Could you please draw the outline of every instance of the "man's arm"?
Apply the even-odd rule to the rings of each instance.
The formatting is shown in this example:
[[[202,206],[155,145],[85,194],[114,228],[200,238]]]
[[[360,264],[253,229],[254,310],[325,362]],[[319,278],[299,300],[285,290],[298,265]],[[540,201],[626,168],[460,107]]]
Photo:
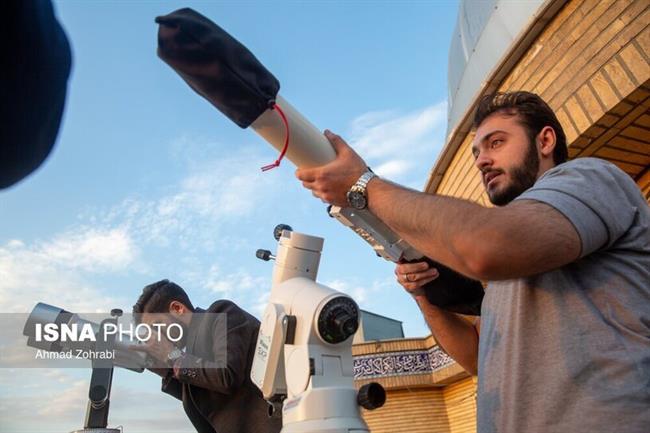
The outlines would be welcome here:
[[[429,303],[424,296],[415,298],[431,331],[436,341],[447,354],[452,358],[468,372],[473,375],[478,375],[478,349],[479,335],[478,331],[479,319],[476,319],[476,324],[472,324],[462,317],[454,313],[443,310]]]
[[[449,197],[432,195],[409,190],[381,179],[375,179],[368,184],[369,205],[372,212],[408,242],[427,256],[471,277],[481,280],[497,280],[515,278],[536,274],[560,267],[577,259],[580,254],[581,243],[577,232],[569,220],[551,206],[531,200],[520,200],[500,208],[487,208],[468,201]]]
[[[408,242],[428,257],[470,277],[481,280],[507,279],[531,275],[559,267],[573,261],[579,257],[581,246],[580,237],[570,221],[549,205],[534,201],[519,200],[501,208],[487,208],[465,200],[417,192],[375,177],[368,184],[368,202],[372,212]],[[337,157],[333,162],[320,167],[298,170],[296,175],[314,195],[330,203],[341,206],[347,206],[346,193],[366,169],[365,163],[340,137],[329,133],[328,138],[337,151]]]

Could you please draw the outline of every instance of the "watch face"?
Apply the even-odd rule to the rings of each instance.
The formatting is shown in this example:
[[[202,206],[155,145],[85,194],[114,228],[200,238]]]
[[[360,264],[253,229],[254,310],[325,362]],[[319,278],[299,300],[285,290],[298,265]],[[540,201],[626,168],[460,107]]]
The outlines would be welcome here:
[[[365,198],[364,194],[358,191],[350,191],[347,195],[348,201],[351,206],[356,209],[364,209],[367,204],[366,196]]]

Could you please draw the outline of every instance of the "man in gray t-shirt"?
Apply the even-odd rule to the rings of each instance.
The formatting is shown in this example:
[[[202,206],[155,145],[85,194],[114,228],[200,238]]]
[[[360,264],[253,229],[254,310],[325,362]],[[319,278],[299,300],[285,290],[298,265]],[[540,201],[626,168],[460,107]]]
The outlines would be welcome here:
[[[650,211],[638,188],[628,175],[610,163],[595,158],[581,158],[550,169],[516,200],[533,200],[548,204],[560,212],[572,223],[579,235],[581,248],[579,259],[560,268],[528,277],[489,282],[482,307],[478,362],[479,381],[478,426],[480,432],[650,432]]]
[[[568,162],[565,134],[554,113],[539,96],[526,92],[487,95],[479,104],[474,121],[476,133],[471,147],[489,199],[497,207],[487,208],[462,199],[418,193],[375,176],[362,187],[369,210],[425,255],[472,278],[488,281],[480,320],[472,321],[428,303],[421,287],[439,276],[426,262],[396,266],[397,279],[415,299],[439,344],[470,373],[478,375],[478,431],[482,433],[650,432],[650,208],[632,179],[612,164],[590,157]],[[318,197],[334,205],[347,206],[346,193],[360,179],[366,179],[366,164],[339,136],[325,132],[337,152],[336,160],[324,166],[298,170],[295,175]]]

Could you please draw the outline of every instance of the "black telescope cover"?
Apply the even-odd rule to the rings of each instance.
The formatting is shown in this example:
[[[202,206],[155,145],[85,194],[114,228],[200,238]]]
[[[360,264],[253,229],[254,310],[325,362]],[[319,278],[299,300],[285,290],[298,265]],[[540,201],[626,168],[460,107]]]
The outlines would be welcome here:
[[[172,67],[193,89],[239,126],[245,128],[255,121],[261,114],[273,105],[280,87],[279,81],[268,71],[246,47],[213,22],[190,8],[183,8],[168,15],[157,17],[155,21],[159,24],[158,41],[158,56]]]

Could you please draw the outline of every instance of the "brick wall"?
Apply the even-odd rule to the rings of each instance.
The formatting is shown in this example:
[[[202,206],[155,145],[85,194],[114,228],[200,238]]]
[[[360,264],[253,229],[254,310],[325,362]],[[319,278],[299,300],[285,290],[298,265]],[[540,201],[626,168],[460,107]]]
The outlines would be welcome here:
[[[633,177],[649,199],[650,137],[650,3],[646,0],[573,0],[563,7],[498,86],[499,91],[528,90],[540,94],[556,112],[567,134],[571,157],[595,156],[610,160]],[[437,193],[470,199],[488,205],[470,150],[472,135],[467,127],[458,129],[456,140],[461,143],[436,189]]]

